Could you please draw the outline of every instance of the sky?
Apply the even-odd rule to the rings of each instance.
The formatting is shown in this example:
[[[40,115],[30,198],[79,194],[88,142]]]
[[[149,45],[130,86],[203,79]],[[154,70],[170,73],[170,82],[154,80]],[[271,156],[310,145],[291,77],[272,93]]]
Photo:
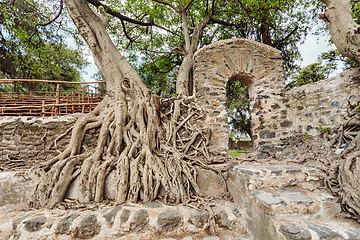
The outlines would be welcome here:
[[[311,35],[313,34],[309,34],[306,38],[305,42],[303,44],[299,44],[299,49],[301,53],[303,60],[301,64],[302,68],[312,63],[316,62],[318,55],[329,50],[337,48],[334,45],[330,46],[328,44],[327,39],[326,37]],[[85,81],[93,81],[95,80],[91,78],[98,70],[94,63],[92,55],[89,51],[86,55],[87,55],[87,59],[90,63],[90,65],[85,69],[83,74],[82,75]]]

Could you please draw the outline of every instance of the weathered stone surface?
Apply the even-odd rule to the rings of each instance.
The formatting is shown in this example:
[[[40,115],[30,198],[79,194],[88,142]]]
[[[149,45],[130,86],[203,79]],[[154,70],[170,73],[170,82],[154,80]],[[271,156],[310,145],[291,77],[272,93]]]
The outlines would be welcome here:
[[[275,138],[276,134],[275,132],[267,130],[263,130],[262,132],[261,130],[259,134],[260,138],[264,139]]]
[[[281,175],[282,171],[282,169],[271,167],[267,168],[266,167],[266,171],[267,171],[271,174],[277,175]]]
[[[300,173],[301,171],[301,169],[299,168],[288,167],[284,167],[286,173],[292,173],[290,174]]]
[[[109,239],[113,238],[114,239],[122,237],[126,235],[124,232],[119,232],[119,233],[108,235],[107,234],[106,238],[111,238]]]
[[[229,221],[227,212],[222,207],[216,206],[212,208],[214,216],[215,222],[215,223],[221,227],[233,228],[232,227],[230,221]]]
[[[43,216],[38,216],[28,219],[24,221],[23,220],[24,227],[26,230],[30,232],[39,231],[45,223],[47,219],[46,217],[42,215]]]
[[[130,216],[131,212],[130,210],[126,209],[124,209],[121,214],[120,216],[120,220],[122,224],[123,223],[127,222]]]
[[[308,205],[314,201],[309,197],[299,192],[293,191],[279,191],[280,197],[291,203],[300,203]]]
[[[158,215],[157,222],[158,227],[163,230],[169,231],[173,230],[181,225],[183,221],[183,216],[179,211],[172,209],[170,210],[166,210],[162,212]]]
[[[122,206],[115,206],[112,210],[102,216],[105,218],[105,219],[107,223],[110,227],[112,226],[115,218],[117,214],[122,208]]]
[[[329,228],[321,225],[316,224],[311,222],[307,222],[307,226],[314,231],[315,231],[320,239],[332,239],[330,238],[337,239],[343,239],[343,238],[339,233],[335,232]]]
[[[209,217],[209,213],[205,211],[200,211],[196,210],[198,211],[193,211],[190,213],[189,222],[196,226],[198,228],[202,228],[207,221],[208,221]]]
[[[130,224],[130,230],[134,231],[135,232],[142,232],[146,230],[148,225],[149,219],[149,214],[147,210],[145,209],[141,209],[136,212],[135,213]]]
[[[348,230],[344,232],[348,235],[349,240],[350,239],[360,239],[360,228],[357,228],[353,227]]]
[[[214,196],[222,194],[225,192],[225,183],[223,179],[217,174],[213,171],[200,168],[201,167],[196,167],[197,175],[197,181],[199,188],[203,191],[205,195]]]
[[[260,202],[264,204],[269,207],[270,207],[274,205],[287,205],[283,200],[270,193],[264,192],[257,194],[256,196]]]
[[[89,215],[81,220],[78,226],[75,228],[74,235],[76,238],[85,239],[91,238],[98,234],[99,234],[100,230],[101,230],[101,226],[98,222],[97,217],[96,215]]]
[[[70,227],[74,219],[80,215],[79,213],[75,213],[73,214],[69,214],[71,215],[67,216],[60,221],[56,229],[55,233],[58,234],[70,234]]]
[[[236,207],[232,205],[230,206],[229,207],[233,215],[239,218],[242,216],[242,215],[239,209]]]
[[[310,232],[298,225],[288,222],[284,223],[283,223],[280,228],[280,231],[285,235],[286,239],[291,240],[311,240],[311,236]]]
[[[161,208],[162,206],[163,205],[159,202],[146,202],[142,203],[143,205],[143,206],[151,208]]]

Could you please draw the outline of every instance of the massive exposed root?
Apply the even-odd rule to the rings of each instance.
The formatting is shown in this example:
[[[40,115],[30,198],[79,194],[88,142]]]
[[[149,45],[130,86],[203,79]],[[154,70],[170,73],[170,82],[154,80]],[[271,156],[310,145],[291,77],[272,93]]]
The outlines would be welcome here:
[[[48,207],[52,208],[62,201],[69,185],[76,177],[80,176],[79,203],[101,202],[104,198],[104,186],[106,177],[112,170],[116,170],[117,182],[116,203],[144,201],[151,201],[157,198],[161,189],[165,190],[165,200],[176,203],[185,202],[193,198],[202,197],[203,195],[196,182],[196,172],[193,165],[207,165],[210,161],[206,146],[209,144],[210,132],[202,127],[203,114],[192,99],[182,97],[161,100],[155,94],[143,99],[126,100],[125,93],[121,99],[107,97],[98,105],[94,111],[79,118],[73,127],[70,143],[62,153],[47,162],[40,168],[36,169],[37,184],[31,206],[36,207]],[[82,147],[82,142],[86,132],[95,128],[99,129],[99,135],[96,148],[90,152]]]

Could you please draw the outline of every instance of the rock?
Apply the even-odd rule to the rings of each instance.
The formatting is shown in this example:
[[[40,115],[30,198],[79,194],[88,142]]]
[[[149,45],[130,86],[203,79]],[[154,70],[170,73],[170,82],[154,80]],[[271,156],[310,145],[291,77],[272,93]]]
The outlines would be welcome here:
[[[197,175],[197,181],[199,188],[203,191],[205,195],[214,196],[222,194],[225,192],[225,185],[224,181],[218,174],[213,171],[200,168],[201,167],[196,167]]]
[[[348,235],[349,239],[359,239],[360,237],[360,229],[358,228],[352,227],[348,230],[344,232]]]
[[[274,205],[287,205],[283,200],[270,193],[264,192],[257,194],[256,196],[260,202],[264,204],[269,207],[270,207]]]
[[[121,232],[118,233],[105,236],[107,237],[105,238],[119,238],[125,235],[125,233]]]
[[[286,173],[294,174],[297,173],[301,173],[301,169],[297,168],[289,167],[284,167]]]
[[[147,210],[145,209],[141,209],[136,212],[135,213],[130,224],[130,230],[134,231],[135,232],[144,232],[147,228],[149,220],[149,214]]]
[[[45,223],[47,219],[46,217],[42,215],[43,216],[37,216],[27,220],[23,221],[24,227],[26,230],[30,232],[39,231],[41,228]]]
[[[217,237],[206,237],[202,240],[219,240],[219,238]]]
[[[56,234],[70,234],[70,227],[74,219],[80,215],[79,213],[75,213],[68,216],[67,216],[60,221],[55,231]]]
[[[343,239],[343,237],[338,233],[331,230],[331,229],[324,226],[319,225],[314,223],[308,222],[307,221],[307,226],[314,231],[315,231],[319,238],[320,239],[334,238],[335,239]]]
[[[78,176],[71,182],[67,190],[64,198],[67,199],[77,199],[78,197],[80,181],[80,177]]]
[[[25,219],[27,219],[25,218],[29,215],[23,215],[25,216],[21,216],[20,218],[15,219],[12,223],[12,227],[13,231],[15,231],[20,223]]]
[[[114,220],[114,219],[117,214],[122,208],[121,206],[117,206],[115,207],[109,212],[103,215],[103,216],[110,227],[112,227]]]
[[[74,235],[75,238],[85,239],[94,237],[95,235],[99,234],[101,227],[101,226],[98,222],[96,215],[89,215],[81,220],[80,224],[75,228]]]
[[[104,187],[104,192],[105,196],[109,199],[114,200],[116,196],[117,180],[117,174],[115,170],[112,170],[106,177]]]
[[[294,224],[289,222],[285,222],[287,223],[282,224],[280,228],[280,231],[285,235],[288,240],[311,240],[311,236],[310,232],[306,230],[300,226]]]
[[[229,207],[234,216],[238,217],[239,219],[242,215],[240,211],[237,207],[231,205],[230,207]]]
[[[346,149],[339,148],[341,149],[337,149],[335,152],[335,154],[339,155],[340,154]]]
[[[142,203],[143,206],[151,208],[161,208],[162,206],[163,205],[159,202],[146,202]]]
[[[131,211],[127,209],[124,209],[121,214],[120,217],[120,221],[121,223],[125,223],[129,218]]]
[[[182,224],[183,220],[183,216],[179,211],[172,209],[170,210],[166,210],[160,213],[158,216],[157,222],[158,226],[160,229],[169,231],[173,230]]]
[[[306,205],[308,205],[314,201],[309,197],[299,192],[293,191],[279,191],[280,197],[288,201],[288,202],[295,203],[302,203]]]
[[[197,210],[198,211],[193,211],[190,213],[189,222],[198,228],[202,228],[207,221],[208,221],[209,217],[209,213],[205,211],[201,211]]]
[[[271,174],[276,175],[281,175],[282,171],[281,169],[272,167],[268,167],[270,168],[265,168],[267,169],[265,170]]]
[[[218,206],[214,206],[216,207],[212,207],[213,212],[215,221],[216,225],[217,224],[221,227],[226,227],[232,229],[233,227],[230,221],[229,221],[227,212],[222,208]]]

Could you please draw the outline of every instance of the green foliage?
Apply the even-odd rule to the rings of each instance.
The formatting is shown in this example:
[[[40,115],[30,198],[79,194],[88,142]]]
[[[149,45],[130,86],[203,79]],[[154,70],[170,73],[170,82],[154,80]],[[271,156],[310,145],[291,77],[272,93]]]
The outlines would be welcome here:
[[[81,81],[80,73],[87,63],[84,59],[81,49],[72,49],[67,46],[63,39],[69,36],[74,38],[74,30],[53,24],[43,27],[37,25],[48,22],[51,18],[54,10],[53,5],[45,4],[45,8],[40,9],[42,6],[38,3],[31,1],[18,0],[12,1],[0,1],[0,78],[25,79],[46,79],[68,81]],[[36,91],[54,91],[56,86],[43,83],[18,83],[14,84],[12,90],[21,92]],[[65,18],[57,20],[64,25],[66,24]],[[3,90],[9,90],[9,86],[0,86]],[[64,86],[65,88],[73,88],[73,86]],[[79,39],[74,39],[78,43]]]
[[[356,112],[360,112],[360,104],[358,103],[356,103],[355,106],[355,110]]]
[[[235,139],[241,136],[252,136],[251,131],[251,121],[249,111],[249,96],[247,86],[241,81],[234,80],[228,82],[227,87],[227,102],[229,122],[228,123],[231,127],[231,131],[230,136],[234,136]]]
[[[325,127],[320,124],[318,125],[318,129],[321,133],[322,132],[330,131],[330,127]]]
[[[339,63],[342,62],[344,66],[344,70],[348,69],[354,66],[356,66],[356,62],[348,58],[344,57],[336,50],[330,50],[319,55],[316,62],[305,67],[297,74],[293,76],[293,81],[287,86],[291,88],[302,86],[311,83],[317,82],[326,78],[328,78],[331,73],[338,68]]]

